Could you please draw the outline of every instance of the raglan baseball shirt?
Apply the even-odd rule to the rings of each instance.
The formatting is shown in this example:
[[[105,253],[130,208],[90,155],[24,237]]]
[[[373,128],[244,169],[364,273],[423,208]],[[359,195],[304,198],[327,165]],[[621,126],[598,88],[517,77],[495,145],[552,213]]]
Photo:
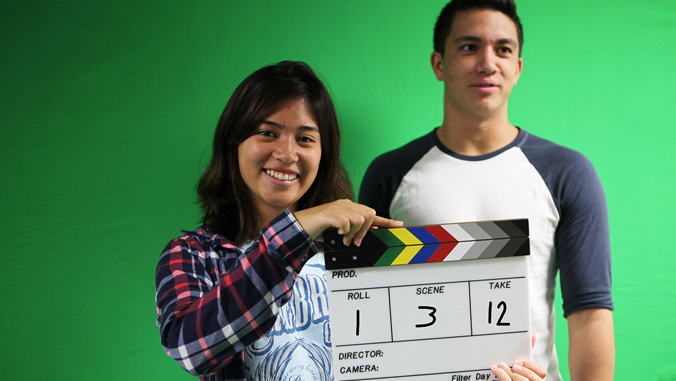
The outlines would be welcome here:
[[[537,343],[533,350],[533,360],[548,368],[548,379],[561,380],[554,343],[555,315],[553,305],[556,275],[559,270],[565,317],[577,311],[593,308],[613,309],[611,293],[611,258],[606,199],[600,180],[590,161],[580,153],[531,134],[522,129],[512,143],[494,152],[479,156],[466,156],[451,151],[440,142],[435,131],[376,158],[367,169],[359,193],[359,202],[374,208],[378,215],[403,221],[405,226],[428,225],[477,221],[528,218],[529,222],[531,253],[529,263],[532,331],[537,335]]]

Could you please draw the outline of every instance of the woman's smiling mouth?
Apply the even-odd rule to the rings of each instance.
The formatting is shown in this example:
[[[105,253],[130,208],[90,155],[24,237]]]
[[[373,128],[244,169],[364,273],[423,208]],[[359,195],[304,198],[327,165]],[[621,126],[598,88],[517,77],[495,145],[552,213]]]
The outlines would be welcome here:
[[[286,181],[291,181],[295,180],[298,176],[298,174],[292,173],[288,173],[276,171],[275,170],[265,169],[265,172],[270,176],[276,179]]]

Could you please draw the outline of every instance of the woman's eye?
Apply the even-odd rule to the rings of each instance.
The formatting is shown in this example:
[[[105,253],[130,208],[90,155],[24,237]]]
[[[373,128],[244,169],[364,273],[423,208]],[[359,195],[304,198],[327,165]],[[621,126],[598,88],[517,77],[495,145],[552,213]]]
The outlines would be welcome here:
[[[269,130],[262,130],[257,133],[259,134],[266,137],[273,137],[275,136],[274,132],[273,132]]]
[[[314,142],[314,139],[308,136],[302,136],[297,139],[301,142],[305,143],[309,143]]]

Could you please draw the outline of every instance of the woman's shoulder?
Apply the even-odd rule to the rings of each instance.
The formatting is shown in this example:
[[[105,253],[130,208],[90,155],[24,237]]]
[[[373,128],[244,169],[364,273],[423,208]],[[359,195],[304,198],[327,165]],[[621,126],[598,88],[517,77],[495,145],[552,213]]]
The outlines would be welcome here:
[[[192,254],[201,254],[201,256],[207,256],[206,253],[210,252],[235,249],[235,247],[229,239],[217,233],[211,231],[204,226],[200,226],[193,230],[181,230],[182,235],[171,240],[165,248],[165,252],[178,251],[186,251]]]

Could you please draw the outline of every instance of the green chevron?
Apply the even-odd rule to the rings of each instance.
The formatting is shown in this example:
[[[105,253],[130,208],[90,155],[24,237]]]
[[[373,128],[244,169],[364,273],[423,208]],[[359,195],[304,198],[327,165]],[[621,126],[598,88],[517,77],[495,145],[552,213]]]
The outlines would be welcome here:
[[[369,231],[383,242],[387,246],[405,246],[405,244],[400,240],[388,229],[374,229]]]
[[[388,266],[392,264],[392,263],[407,246],[396,246],[394,247],[389,247],[376,263],[373,265],[374,267],[381,266]]]

